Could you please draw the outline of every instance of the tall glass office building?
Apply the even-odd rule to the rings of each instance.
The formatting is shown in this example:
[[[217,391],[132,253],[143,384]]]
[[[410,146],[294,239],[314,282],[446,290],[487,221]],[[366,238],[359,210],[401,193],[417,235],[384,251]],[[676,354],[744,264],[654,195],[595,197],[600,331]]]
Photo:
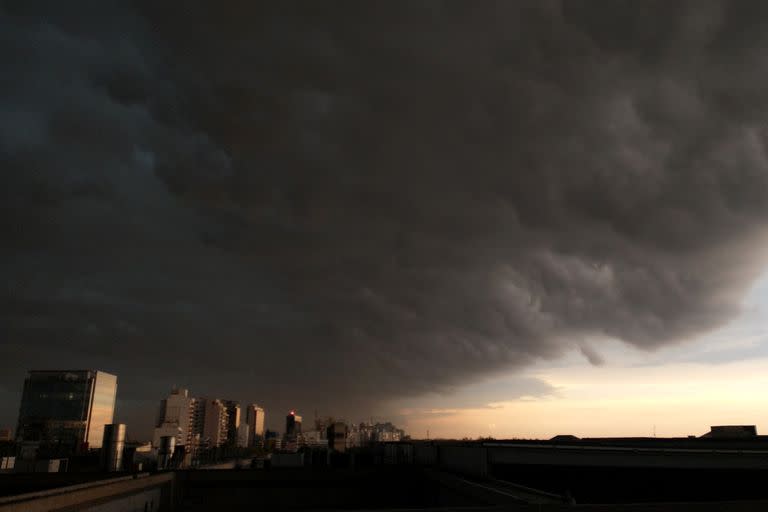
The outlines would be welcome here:
[[[30,371],[24,385],[17,432],[17,441],[37,441],[43,443],[69,446],[78,451],[85,446],[98,449],[102,445],[104,425],[113,423],[117,383],[116,376],[100,371],[86,370],[74,371]]]

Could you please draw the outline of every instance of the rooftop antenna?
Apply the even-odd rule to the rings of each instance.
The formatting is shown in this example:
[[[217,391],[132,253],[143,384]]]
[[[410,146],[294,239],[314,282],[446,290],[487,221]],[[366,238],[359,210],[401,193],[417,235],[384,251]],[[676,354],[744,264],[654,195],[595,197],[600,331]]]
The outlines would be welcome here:
[[[656,438],[656,426],[654,423],[653,428],[653,437]]]

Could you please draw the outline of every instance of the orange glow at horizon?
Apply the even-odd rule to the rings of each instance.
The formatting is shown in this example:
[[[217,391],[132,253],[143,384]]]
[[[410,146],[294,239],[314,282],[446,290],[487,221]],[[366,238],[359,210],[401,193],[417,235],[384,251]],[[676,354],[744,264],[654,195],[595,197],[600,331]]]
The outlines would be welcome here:
[[[590,366],[552,369],[537,375],[560,390],[556,396],[529,397],[470,408],[420,409],[400,409],[406,419],[407,429],[414,438],[423,438],[428,429],[432,438],[530,438],[547,439],[560,434],[571,434],[580,437],[674,437],[704,434],[712,425],[723,424],[757,425],[759,434],[762,426],[768,431],[768,397],[764,392],[768,387],[768,360],[753,360],[719,365],[703,364],[680,364],[658,367],[619,367],[597,368]]]

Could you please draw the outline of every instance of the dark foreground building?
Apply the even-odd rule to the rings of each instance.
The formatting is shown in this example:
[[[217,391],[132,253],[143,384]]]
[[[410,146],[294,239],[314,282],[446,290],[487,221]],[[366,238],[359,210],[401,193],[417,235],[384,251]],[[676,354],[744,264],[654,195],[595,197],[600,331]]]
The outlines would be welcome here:
[[[365,449],[352,449],[335,460],[344,464],[317,465],[327,459],[304,456],[305,466],[251,465],[246,459],[199,469],[132,474],[81,473],[0,475],[0,512],[25,510],[110,512],[116,510],[191,511],[251,509],[257,503],[260,510],[324,511],[382,510],[503,511],[570,511],[667,512],[700,511],[739,512],[768,509],[768,439],[757,435],[751,437],[658,439],[583,439],[561,437],[551,441],[421,442],[382,443]]]
[[[768,510],[766,491],[759,491],[768,473],[759,471],[746,483],[762,496],[737,498],[700,496],[694,499],[623,502],[611,500],[609,504],[580,502],[571,496],[536,489],[498,479],[478,479],[440,469],[415,466],[380,466],[366,468],[320,471],[316,468],[257,470],[230,469],[190,470],[132,474],[110,474],[110,479],[98,474],[14,474],[0,477],[0,512],[31,510],[58,512],[81,510],[100,512],[151,510],[157,512],[197,512],[227,510],[251,510],[257,502],[258,510],[271,511],[390,511],[439,510],[443,512],[557,511],[586,512],[679,512],[696,511],[739,512]],[[653,493],[654,482],[637,479],[631,484],[649,495]],[[722,471],[720,486],[732,487],[731,475]],[[678,471],[675,475],[665,474],[670,486],[685,473]],[[608,488],[616,479],[598,480],[593,483]],[[714,487],[711,480],[700,483]]]

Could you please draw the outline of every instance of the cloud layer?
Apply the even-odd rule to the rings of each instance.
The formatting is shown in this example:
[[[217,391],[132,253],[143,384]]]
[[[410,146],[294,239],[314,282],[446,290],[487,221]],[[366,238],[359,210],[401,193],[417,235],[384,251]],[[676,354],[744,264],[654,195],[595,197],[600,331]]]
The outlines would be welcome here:
[[[123,399],[154,401],[170,383],[188,385],[198,394],[219,394],[284,406],[319,407],[344,414],[394,396],[437,392],[577,348],[596,365],[601,362],[599,339],[614,338],[648,349],[683,340],[722,324],[737,311],[744,291],[764,267],[768,213],[768,163],[765,150],[767,7],[758,2],[493,2],[347,3],[182,2],[38,4],[11,1],[0,13],[0,54],[7,79],[0,82],[0,136],[4,279],[0,386],[15,391],[26,367],[95,366],[119,373]]]

